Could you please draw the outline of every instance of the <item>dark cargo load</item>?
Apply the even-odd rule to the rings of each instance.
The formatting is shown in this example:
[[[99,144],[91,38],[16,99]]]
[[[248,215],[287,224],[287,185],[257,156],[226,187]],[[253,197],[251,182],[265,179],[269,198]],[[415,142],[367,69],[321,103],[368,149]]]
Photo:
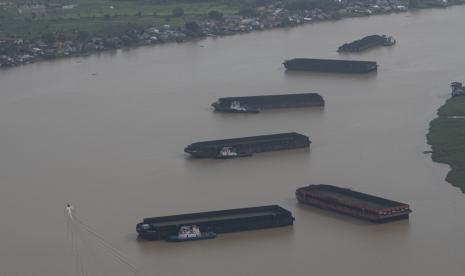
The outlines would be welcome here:
[[[234,97],[228,97],[220,98],[212,104],[216,111],[224,112],[245,113],[256,113],[263,109],[282,108],[304,107],[319,106],[324,106],[325,103],[322,97],[316,93],[302,93],[298,94],[292,94],[270,95],[256,96]]]
[[[320,184],[300,188],[296,190],[296,196],[299,202],[334,211],[345,214],[375,222],[384,222],[397,219],[407,219],[411,211],[408,204],[398,202],[343,188],[330,185]]]
[[[337,51],[340,52],[360,52],[376,46],[390,46],[395,44],[396,42],[394,38],[390,36],[388,37],[385,35],[371,35],[363,38],[359,40],[356,40],[350,43],[346,43],[339,47]]]
[[[291,212],[277,205],[264,206],[224,210],[168,216],[149,218],[145,218],[142,222],[137,224],[136,230],[141,238],[153,240],[163,240],[177,234],[180,228],[194,225],[199,228],[202,233],[213,233],[218,234],[222,233],[242,231],[269,228],[292,225],[294,220]]]
[[[374,61],[343,60],[325,59],[298,58],[297,58],[293,59],[287,60],[283,63],[286,69],[289,70],[307,71],[328,72],[351,73],[366,73],[377,70],[377,63]]]
[[[215,158],[229,158],[249,156],[255,153],[282,150],[309,147],[311,142],[307,136],[293,132],[291,133],[286,133],[266,135],[228,139],[199,142],[191,144],[183,150],[194,157],[206,158],[208,157]]]

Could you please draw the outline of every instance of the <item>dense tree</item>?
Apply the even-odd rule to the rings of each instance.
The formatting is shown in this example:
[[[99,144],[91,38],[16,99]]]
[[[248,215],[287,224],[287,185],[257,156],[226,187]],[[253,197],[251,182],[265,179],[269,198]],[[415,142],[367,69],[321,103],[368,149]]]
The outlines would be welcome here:
[[[202,31],[198,23],[194,21],[190,21],[185,23],[185,29],[187,34],[196,37],[194,36],[198,36],[202,35]]]
[[[215,10],[213,10],[208,13],[208,17],[211,19],[217,20],[221,20],[223,17],[223,13],[220,12]]]
[[[186,22],[185,25],[186,30],[190,31],[195,32],[200,30],[200,27],[197,22],[193,21],[189,21],[191,22]]]

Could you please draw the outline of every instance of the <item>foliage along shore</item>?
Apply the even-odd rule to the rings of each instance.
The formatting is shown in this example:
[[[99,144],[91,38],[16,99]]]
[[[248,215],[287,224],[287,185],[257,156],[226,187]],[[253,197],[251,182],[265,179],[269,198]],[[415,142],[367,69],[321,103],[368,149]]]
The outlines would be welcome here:
[[[464,4],[465,0],[410,0],[362,0],[358,1],[344,0],[203,0],[30,0],[0,0],[0,67],[9,67],[41,60],[61,57],[86,55],[93,52],[135,46],[156,44],[173,41],[182,42],[201,37],[230,35],[240,33],[291,26],[320,21],[397,12],[404,12],[413,9],[435,7],[445,7],[449,5]]]
[[[430,123],[429,133],[427,135],[427,142],[431,145],[432,151],[432,160],[439,163],[443,163],[449,165],[451,170],[446,177],[446,181],[459,188],[465,193],[465,95],[449,98],[443,106],[438,109],[438,117]]]

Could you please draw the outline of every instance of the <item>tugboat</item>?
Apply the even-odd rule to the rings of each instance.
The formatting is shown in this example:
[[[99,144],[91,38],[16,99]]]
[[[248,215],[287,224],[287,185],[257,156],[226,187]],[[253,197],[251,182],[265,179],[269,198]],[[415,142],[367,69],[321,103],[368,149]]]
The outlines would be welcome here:
[[[250,108],[244,105],[241,105],[241,102],[237,101],[232,101],[228,107],[221,107],[221,106],[219,102],[212,104],[216,109],[216,110],[221,111],[233,113],[259,113],[259,111],[258,109]]]
[[[216,157],[218,159],[227,159],[232,158],[243,157],[252,156],[252,154],[243,153],[239,153],[232,147],[222,147],[220,151],[218,153]]]
[[[212,239],[216,237],[216,233],[212,232],[206,232],[202,233],[197,225],[186,225],[180,227],[177,235],[172,235],[167,237],[166,240],[168,241],[177,242],[188,241],[199,240]]]
[[[464,88],[461,82],[452,82],[450,86],[452,91],[452,97],[461,96],[465,96],[465,86]]]
[[[385,37],[387,36],[383,35],[383,38],[385,38],[385,42],[384,40],[383,46],[392,46],[396,44],[396,40],[391,36]]]

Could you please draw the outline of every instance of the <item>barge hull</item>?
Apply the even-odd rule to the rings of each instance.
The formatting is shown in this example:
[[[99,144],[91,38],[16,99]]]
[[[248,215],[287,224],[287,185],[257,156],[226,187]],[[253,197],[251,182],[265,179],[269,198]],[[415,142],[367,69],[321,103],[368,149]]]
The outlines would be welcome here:
[[[292,108],[309,107],[324,106],[325,102],[319,94],[315,93],[302,93],[300,94],[293,94],[271,95],[254,96],[236,97],[229,97],[219,98],[216,102],[212,104],[216,111],[225,112],[237,112],[234,108],[230,108],[235,104],[239,105],[249,110],[258,110],[280,108]]]
[[[177,234],[179,227],[187,225],[197,225],[202,232],[225,233],[288,226],[293,224],[294,219],[292,213],[279,206],[275,205],[265,206],[225,210],[219,211],[196,213],[180,215],[151,218],[145,218],[141,223],[137,224],[136,229],[142,239],[157,240],[163,240],[173,235]]]
[[[384,34],[383,36],[379,35],[370,35],[358,40],[356,40],[350,43],[346,43],[341,46],[338,48],[338,52],[361,52],[373,47],[382,46],[389,42],[387,37]]]
[[[287,70],[307,71],[326,72],[351,73],[368,73],[377,70],[377,63],[374,61],[345,60],[325,59],[299,58],[294,58],[296,59],[286,60],[283,64]]]
[[[203,158],[213,157],[214,158],[220,158],[219,153],[225,147],[234,149],[240,156],[249,156],[254,153],[302,148],[309,147],[311,142],[307,136],[297,133],[282,133],[280,134],[265,135],[228,139],[207,141],[194,143],[186,147],[184,151],[194,157]]]
[[[398,202],[342,188],[330,185],[311,185],[307,187],[303,187],[296,190],[296,196],[299,202],[344,214],[379,223],[384,222],[401,219],[407,219],[411,211],[408,204]]]

